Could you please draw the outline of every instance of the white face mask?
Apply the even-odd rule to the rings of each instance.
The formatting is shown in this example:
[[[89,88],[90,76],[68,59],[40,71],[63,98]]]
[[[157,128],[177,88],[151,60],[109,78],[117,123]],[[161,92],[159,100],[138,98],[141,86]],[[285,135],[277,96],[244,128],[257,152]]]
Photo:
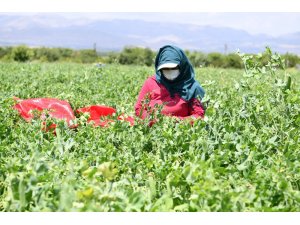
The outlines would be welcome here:
[[[166,79],[170,80],[174,80],[175,79],[179,76],[180,72],[179,69],[170,70],[166,70],[162,69],[162,71],[163,75],[167,78]]]

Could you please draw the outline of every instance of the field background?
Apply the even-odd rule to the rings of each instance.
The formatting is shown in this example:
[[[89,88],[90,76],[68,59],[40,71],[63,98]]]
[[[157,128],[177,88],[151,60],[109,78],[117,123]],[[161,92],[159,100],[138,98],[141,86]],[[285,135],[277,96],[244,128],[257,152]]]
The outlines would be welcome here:
[[[278,71],[274,74],[268,73],[252,77],[244,77],[244,70],[204,68],[196,68],[196,78],[203,86],[207,94],[205,100],[209,101],[205,120],[196,121],[192,127],[188,122],[177,123],[175,119],[159,116],[159,122],[150,128],[146,122],[131,126],[124,122],[117,122],[106,128],[95,128],[87,124],[84,116],[78,116],[79,129],[69,129],[64,123],[60,122],[55,135],[41,131],[41,121],[37,119],[27,124],[12,107],[14,105],[13,96],[23,99],[45,97],[51,97],[69,101],[74,110],[88,105],[99,104],[116,107],[118,114],[134,115],[134,105],[141,87],[146,78],[154,73],[153,67],[109,65],[100,68],[93,64],[59,63],[0,63],[0,211],[7,211],[300,211],[300,146],[299,142],[300,108],[299,84],[300,72],[296,70],[285,71],[291,75],[292,85],[290,90],[285,89],[285,78],[284,71]]]

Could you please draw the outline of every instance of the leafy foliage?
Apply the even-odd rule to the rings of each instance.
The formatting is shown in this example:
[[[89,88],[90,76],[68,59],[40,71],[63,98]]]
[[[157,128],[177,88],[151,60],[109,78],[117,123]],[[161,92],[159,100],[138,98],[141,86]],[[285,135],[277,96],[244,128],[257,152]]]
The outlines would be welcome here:
[[[62,121],[57,121],[56,135],[41,130],[41,122],[38,118],[29,123],[24,122],[12,108],[13,103],[12,96],[23,98],[52,97],[68,100],[74,109],[93,104],[101,104],[117,107],[117,114],[133,115],[133,107],[144,80],[154,72],[152,67],[109,65],[99,68],[89,64],[5,63],[0,63],[0,140],[0,211],[7,211],[256,211],[300,211],[300,160],[299,131],[300,117],[299,72],[293,70],[285,71],[282,66],[282,59],[269,51],[271,59],[270,64],[259,65],[259,56],[252,58],[241,55],[245,63],[246,72],[239,70],[203,68],[196,68],[197,77],[207,92],[205,99],[209,103],[204,120],[195,121],[192,127],[188,121],[179,122],[173,118],[156,115],[157,123],[150,128],[147,121],[140,121],[133,127],[126,123],[118,121],[106,128],[96,128],[86,123],[87,117],[83,115],[76,119],[80,126],[76,129],[71,129]],[[53,119],[47,118],[50,125]]]
[[[11,56],[13,60],[20,62],[25,62],[30,60],[33,54],[32,50],[26,46],[22,45],[20,46],[19,46],[13,49],[11,55],[13,56]]]
[[[96,46],[92,49],[86,49],[76,50],[68,48],[56,48],[38,47],[32,48],[22,45],[24,46],[6,47],[0,47],[0,61],[12,61],[23,62],[28,61],[51,62],[64,62],[87,63],[100,63],[110,64],[117,63],[123,65],[131,65],[150,66],[154,64],[156,52],[148,48],[129,46],[125,46],[123,50],[119,51],[113,51],[109,52],[105,51],[97,51]],[[187,56],[194,67],[201,67],[228,68],[242,69],[244,64],[241,58],[236,53],[223,54],[216,52],[206,53],[199,51],[184,50]],[[279,56],[285,59],[285,66],[288,68],[298,68],[300,64],[300,57],[294,54],[286,53],[286,54]],[[260,54],[260,63],[265,64],[269,63],[269,58],[268,53]],[[250,54],[246,54],[250,57],[256,57],[256,55]]]

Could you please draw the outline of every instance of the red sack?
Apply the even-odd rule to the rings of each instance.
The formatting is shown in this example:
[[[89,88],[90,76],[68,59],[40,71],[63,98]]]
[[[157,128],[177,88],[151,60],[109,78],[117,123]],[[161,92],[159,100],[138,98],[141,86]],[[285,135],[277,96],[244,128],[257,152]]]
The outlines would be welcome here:
[[[18,102],[13,108],[19,111],[20,114],[22,118],[23,118],[28,122],[32,119],[34,118],[34,114],[32,112],[33,110],[37,110],[41,112],[42,112],[41,116],[41,119],[45,119],[45,114],[44,110],[47,110],[49,112],[49,116],[53,118],[61,119],[65,119],[68,123],[69,124],[71,119],[72,120],[76,118],[75,117],[72,109],[69,103],[68,102],[53,98],[36,98],[23,100],[15,98]],[[54,129],[57,125],[53,124],[49,127]]]
[[[76,112],[79,113],[86,113],[86,112],[90,113],[90,115],[88,119],[88,122],[94,122],[94,126],[98,126],[105,127],[111,122],[113,122],[113,120],[104,118],[103,117],[111,115],[109,116],[112,116],[115,112],[116,114],[116,109],[115,109],[111,107],[99,105],[93,105],[91,106],[85,107],[77,109]]]
[[[75,119],[74,113],[69,103],[65,101],[53,98],[36,98],[23,100],[15,97],[15,99],[18,103],[12,107],[18,111],[23,118],[28,122],[34,118],[34,110],[41,112],[40,118],[45,120],[46,116],[45,110],[47,110],[50,117],[58,119],[62,119],[66,120],[70,128],[74,128],[78,125],[70,125],[70,121]],[[87,122],[94,122],[94,126],[108,127],[109,123],[114,122],[114,120],[108,117],[116,113],[116,109],[111,107],[100,105],[94,105],[86,107],[80,108],[75,111],[78,113],[83,113],[87,112],[91,114],[90,115]],[[134,124],[134,118],[128,116],[120,115],[117,119],[121,121],[125,121],[129,122],[132,127]],[[56,124],[52,124],[46,128],[46,122],[42,122],[42,129],[48,131],[56,128]]]
[[[122,121],[126,121],[130,123],[131,126],[135,125],[134,124],[134,118],[130,116],[120,115],[119,117],[118,115],[118,120]]]
[[[115,112],[116,114],[116,109],[111,107],[100,105],[94,105],[86,107],[77,109],[76,112],[79,113],[83,113],[87,112],[90,113],[90,117],[88,118],[88,122],[94,122],[94,126],[96,126],[107,127],[110,122],[114,122],[114,120],[105,118],[105,117],[110,116],[112,116]],[[120,115],[117,119],[121,121],[126,121],[130,123],[132,127],[134,124],[134,118],[128,116]]]

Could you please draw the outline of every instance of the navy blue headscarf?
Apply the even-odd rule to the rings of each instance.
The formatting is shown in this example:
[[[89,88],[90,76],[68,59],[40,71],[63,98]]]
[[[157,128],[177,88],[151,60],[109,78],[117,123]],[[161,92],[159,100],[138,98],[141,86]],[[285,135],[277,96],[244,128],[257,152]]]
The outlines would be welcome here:
[[[184,100],[189,101],[190,99],[200,97],[201,99],[204,97],[205,93],[204,89],[201,86],[194,78],[195,76],[194,70],[191,64],[183,51],[179,48],[175,46],[167,45],[160,49],[157,55],[155,60],[156,80],[165,86],[172,96],[177,92]],[[179,65],[180,74],[175,80],[171,81],[165,78],[160,70],[157,70],[158,67],[165,63],[175,63]]]

